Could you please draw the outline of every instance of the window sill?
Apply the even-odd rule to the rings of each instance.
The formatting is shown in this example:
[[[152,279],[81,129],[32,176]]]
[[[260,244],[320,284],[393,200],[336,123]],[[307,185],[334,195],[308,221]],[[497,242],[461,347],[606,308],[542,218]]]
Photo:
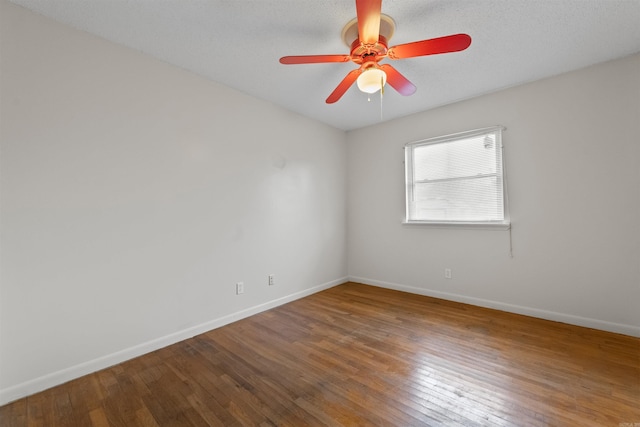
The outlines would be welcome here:
[[[511,226],[510,222],[463,222],[465,221],[454,222],[421,221],[405,221],[401,224],[412,226],[423,226],[437,228],[458,228],[479,229],[502,230],[509,230]]]

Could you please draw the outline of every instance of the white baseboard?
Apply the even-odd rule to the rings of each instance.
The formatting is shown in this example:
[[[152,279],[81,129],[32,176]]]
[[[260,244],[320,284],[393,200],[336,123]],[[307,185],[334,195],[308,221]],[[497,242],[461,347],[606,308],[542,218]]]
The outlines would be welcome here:
[[[350,276],[349,281],[385,288],[397,290],[441,299],[459,302],[473,305],[488,308],[564,323],[579,326],[616,333],[637,337],[640,337],[640,327],[632,325],[615,323],[556,312],[483,299],[404,285],[360,277]]]
[[[64,383],[80,377],[106,368],[192,337],[234,322],[253,315],[338,285],[348,281],[347,276],[329,282],[239,311],[165,336],[110,354],[61,370],[0,390],[0,406],[13,401]]]

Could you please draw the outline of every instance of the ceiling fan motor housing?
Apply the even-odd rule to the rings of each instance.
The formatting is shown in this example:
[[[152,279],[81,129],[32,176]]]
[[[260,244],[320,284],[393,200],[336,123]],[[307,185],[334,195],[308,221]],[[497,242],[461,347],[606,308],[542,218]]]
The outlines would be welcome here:
[[[343,41],[350,49],[350,53],[352,61],[361,65],[370,62],[376,62],[386,56],[388,48],[388,43],[395,31],[395,21],[389,16],[384,14],[380,14],[380,29],[377,43],[367,44],[361,41],[358,32],[358,26],[357,17],[348,22],[343,29],[341,36]]]

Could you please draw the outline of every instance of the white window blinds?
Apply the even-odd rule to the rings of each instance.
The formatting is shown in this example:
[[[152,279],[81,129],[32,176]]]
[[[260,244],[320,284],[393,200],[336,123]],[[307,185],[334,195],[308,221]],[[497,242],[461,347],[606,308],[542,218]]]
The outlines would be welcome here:
[[[407,144],[405,148],[406,182],[407,199],[406,207],[407,223],[494,224],[503,225],[508,224],[507,212],[505,208],[501,126],[430,139]]]

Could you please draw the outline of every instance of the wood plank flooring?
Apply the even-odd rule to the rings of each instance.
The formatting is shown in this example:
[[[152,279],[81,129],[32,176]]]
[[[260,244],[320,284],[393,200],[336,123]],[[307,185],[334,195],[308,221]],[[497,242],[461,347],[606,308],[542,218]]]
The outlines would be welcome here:
[[[640,339],[352,283],[348,283],[262,313],[1,407],[0,425],[4,427],[203,426],[615,426],[640,426]]]

